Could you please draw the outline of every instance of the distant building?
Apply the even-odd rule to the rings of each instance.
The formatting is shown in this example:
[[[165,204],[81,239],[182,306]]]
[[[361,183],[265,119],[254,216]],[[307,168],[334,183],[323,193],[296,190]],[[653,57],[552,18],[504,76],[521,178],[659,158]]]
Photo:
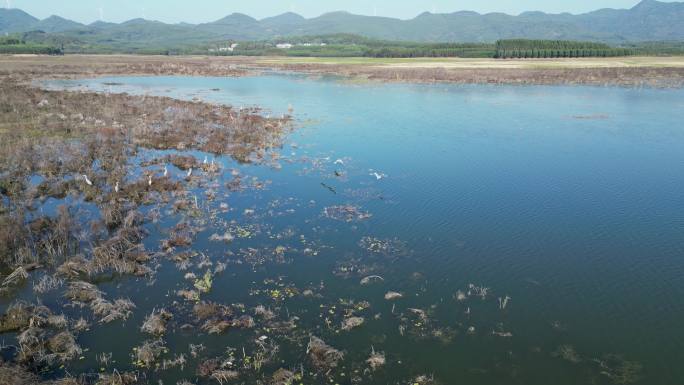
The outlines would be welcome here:
[[[294,46],[292,44],[288,43],[279,43],[281,44],[276,44],[276,48],[281,49],[290,49]]]
[[[228,46],[221,47],[215,48],[211,48],[210,47],[209,52],[232,52],[240,45],[237,43],[233,43]]]

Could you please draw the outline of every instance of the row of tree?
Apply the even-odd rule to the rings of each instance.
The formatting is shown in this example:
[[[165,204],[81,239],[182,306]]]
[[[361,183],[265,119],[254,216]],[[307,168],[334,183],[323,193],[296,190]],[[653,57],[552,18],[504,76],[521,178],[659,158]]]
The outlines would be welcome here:
[[[634,54],[632,50],[624,48],[613,48],[604,43],[577,41],[555,40],[538,40],[516,39],[510,39],[508,40],[500,40],[495,43],[495,58],[561,58],[590,57],[603,57],[626,56]]]
[[[559,40],[542,40],[520,39],[506,39],[502,40],[498,40],[495,45],[497,51],[508,50],[530,50],[534,49],[541,50],[562,50],[560,51],[569,50],[588,49],[595,50],[610,49],[611,47],[603,43],[583,41]]]
[[[497,51],[494,57],[502,59],[511,58],[569,58],[592,57],[613,57],[633,55],[633,51],[629,49],[619,48],[608,48],[606,49],[567,49],[563,50],[543,49],[513,50],[507,50]]]

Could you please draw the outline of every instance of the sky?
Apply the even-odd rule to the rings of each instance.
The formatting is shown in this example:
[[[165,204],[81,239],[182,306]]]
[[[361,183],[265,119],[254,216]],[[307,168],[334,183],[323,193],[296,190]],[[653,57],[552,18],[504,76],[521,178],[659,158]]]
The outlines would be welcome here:
[[[583,13],[602,8],[631,8],[640,0],[251,0],[247,1],[243,0],[0,0],[11,7],[21,9],[37,17],[42,19],[54,14],[83,23],[90,23],[100,19],[113,22],[120,22],[139,17],[171,23],[185,22],[194,23],[214,21],[234,12],[244,13],[259,19],[291,11],[298,13],[306,17],[314,17],[327,12],[342,10],[357,14],[384,16],[406,19],[412,18],[425,11],[440,13],[468,10],[482,13],[493,12],[502,12],[510,14],[518,14],[525,11],[531,11]]]

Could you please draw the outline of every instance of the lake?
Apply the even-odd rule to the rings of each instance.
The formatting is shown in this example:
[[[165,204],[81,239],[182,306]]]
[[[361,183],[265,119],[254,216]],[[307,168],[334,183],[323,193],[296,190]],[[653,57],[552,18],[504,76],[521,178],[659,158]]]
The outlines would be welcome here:
[[[129,297],[137,306],[128,320],[95,327],[79,336],[84,358],[67,366],[69,373],[105,371],[95,356],[109,351],[118,370],[136,368],[130,354],[147,338],[139,329],[152,309],[177,309],[164,338],[166,360],[185,354],[187,364],[141,371],[150,383],[218,383],[197,375],[199,364],[214,357],[226,369],[236,368],[241,377],[223,383],[265,383],[279,367],[297,373],[295,383],[380,384],[674,384],[682,381],[684,331],[684,90],[545,86],[431,85],[356,83],[337,78],[273,75],[237,78],[167,77],[123,77],[52,82],[49,87],[167,96],[248,107],[258,106],[274,116],[292,112],[297,127],[269,164],[241,164],[229,158],[193,151],[195,157],[218,163],[224,172],[193,188],[201,206],[214,214],[200,226],[189,249],[201,253],[202,262],[183,270],[168,260],[159,261],[153,278],[118,277],[98,286],[109,298]],[[197,276],[224,263],[202,300],[234,305],[256,319],[253,328],[229,328],[220,334],[184,327],[188,304],[174,293],[193,286],[185,274]],[[329,370],[317,371],[311,361],[311,334],[344,354]],[[162,212],[158,223],[147,223],[146,249],[154,251],[180,216]],[[229,191],[224,186],[238,173],[250,184],[245,190]],[[44,299],[47,306],[60,309],[64,299],[57,293]],[[144,160],[165,152],[145,150],[136,155]],[[372,354],[384,358],[384,365],[367,363]],[[231,232],[229,243],[209,238]],[[269,311],[268,317],[253,309],[261,305]],[[249,363],[265,355],[264,366]],[[204,347],[194,356],[190,345]],[[218,198],[205,199],[208,189]]]

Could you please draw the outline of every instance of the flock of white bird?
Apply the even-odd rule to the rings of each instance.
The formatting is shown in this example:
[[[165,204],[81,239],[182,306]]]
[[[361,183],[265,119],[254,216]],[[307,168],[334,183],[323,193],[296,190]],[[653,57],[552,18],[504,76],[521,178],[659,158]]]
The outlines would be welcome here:
[[[85,183],[89,186],[93,186],[93,181],[85,174],[81,174],[82,177]],[[121,191],[120,185],[117,180],[114,187],[114,191],[117,193]],[[167,177],[169,173],[167,166],[165,164],[163,171],[163,177]],[[188,178],[192,176],[194,168],[190,167],[186,174]],[[153,178],[152,175],[148,175],[148,186],[152,186],[153,182]],[[204,164],[208,163],[207,157],[205,157]],[[214,162],[213,159],[211,162],[213,167]]]
[[[387,174],[380,173],[371,169],[369,175],[375,177],[377,181],[387,177]],[[94,182],[92,182],[87,175],[83,174],[82,176],[85,182],[88,186],[92,186]],[[332,164],[344,166],[345,162],[341,159],[336,159]],[[193,175],[193,169],[194,168],[190,167],[185,175],[189,178]],[[169,173],[167,166],[165,164],[163,171],[163,176],[167,177]],[[114,187],[114,190],[117,194],[120,190],[120,185],[117,181]],[[148,175],[148,186],[152,186],[153,182],[152,175]],[[203,164],[207,165],[209,161],[207,156],[204,157]],[[213,167],[214,161],[212,158],[211,163]]]

